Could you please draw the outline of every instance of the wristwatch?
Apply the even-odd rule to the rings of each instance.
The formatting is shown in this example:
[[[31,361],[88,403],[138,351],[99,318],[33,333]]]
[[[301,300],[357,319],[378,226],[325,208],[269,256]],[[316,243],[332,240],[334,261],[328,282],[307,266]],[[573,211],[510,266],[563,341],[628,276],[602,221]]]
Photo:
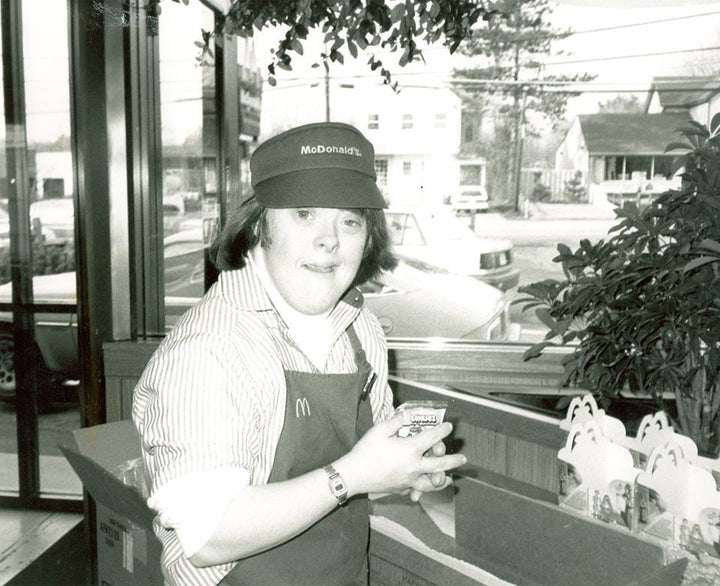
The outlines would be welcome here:
[[[344,505],[348,498],[348,491],[345,482],[332,465],[328,465],[323,468],[328,477],[328,484],[331,491],[338,501],[339,505]]]

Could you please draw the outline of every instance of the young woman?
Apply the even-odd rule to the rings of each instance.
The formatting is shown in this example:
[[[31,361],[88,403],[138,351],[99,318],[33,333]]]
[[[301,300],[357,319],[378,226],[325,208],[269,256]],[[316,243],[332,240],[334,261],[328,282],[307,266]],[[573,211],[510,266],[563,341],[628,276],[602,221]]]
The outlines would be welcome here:
[[[422,492],[445,488],[450,481],[445,472],[466,462],[462,455],[446,455],[442,440],[452,430],[448,422],[409,438],[396,437],[403,420],[392,416],[392,394],[387,382],[387,357],[383,330],[366,308],[356,285],[395,265],[382,209],[386,205],[376,185],[373,146],[351,125],[321,122],[292,129],[261,144],[250,159],[254,194],[222,232],[213,250],[219,278],[200,302],[183,316],[151,359],[134,393],[133,417],[143,440],[144,458],[152,483],[149,505],[158,512],[155,529],[163,544],[163,567],[169,584],[363,584],[367,583],[368,493],[408,493],[416,500]]]

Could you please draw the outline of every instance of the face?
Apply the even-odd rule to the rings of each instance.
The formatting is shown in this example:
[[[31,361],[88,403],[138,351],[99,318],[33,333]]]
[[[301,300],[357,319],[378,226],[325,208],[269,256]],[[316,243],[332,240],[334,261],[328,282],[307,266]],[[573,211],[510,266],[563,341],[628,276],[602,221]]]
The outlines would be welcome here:
[[[355,211],[331,208],[268,209],[267,224],[270,244],[263,249],[268,272],[274,284],[286,302],[297,311],[307,315],[316,315],[332,309],[353,281],[362,261],[367,237],[366,220]]]

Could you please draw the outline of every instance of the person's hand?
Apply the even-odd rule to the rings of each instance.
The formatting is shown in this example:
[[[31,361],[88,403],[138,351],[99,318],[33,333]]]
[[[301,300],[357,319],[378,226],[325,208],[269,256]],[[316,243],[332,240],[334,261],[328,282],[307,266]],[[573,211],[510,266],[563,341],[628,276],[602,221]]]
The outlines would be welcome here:
[[[335,462],[335,467],[344,479],[350,494],[373,493],[409,493],[417,500],[422,492],[444,489],[451,481],[444,473],[466,463],[466,457],[460,454],[447,455],[442,440],[452,432],[452,425],[447,422],[426,429],[416,435],[409,437],[397,437],[397,433],[403,425],[403,417],[396,415],[373,426],[358,442],[350,452]]]
[[[408,493],[412,502],[418,502],[424,492],[442,490],[452,483],[452,479],[443,472],[436,472],[429,475],[425,475],[432,487],[429,489],[422,490],[421,486],[411,489]],[[425,455],[426,457],[435,456],[437,457],[446,455],[446,447],[444,442],[440,441],[432,446],[432,447]]]

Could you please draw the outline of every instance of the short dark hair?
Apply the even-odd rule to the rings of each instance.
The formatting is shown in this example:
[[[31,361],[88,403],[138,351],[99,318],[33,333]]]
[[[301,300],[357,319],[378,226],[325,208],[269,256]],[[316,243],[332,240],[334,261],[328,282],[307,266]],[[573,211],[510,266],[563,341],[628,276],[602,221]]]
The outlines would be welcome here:
[[[260,242],[264,247],[270,244],[267,223],[267,208],[258,203],[256,198],[252,197],[243,203],[226,224],[211,247],[209,256],[218,271],[239,269],[244,267],[247,254]],[[392,250],[392,243],[383,209],[358,208],[353,210],[366,220],[368,234],[363,259],[352,286],[356,286],[377,277],[381,272],[394,269],[398,262]]]

